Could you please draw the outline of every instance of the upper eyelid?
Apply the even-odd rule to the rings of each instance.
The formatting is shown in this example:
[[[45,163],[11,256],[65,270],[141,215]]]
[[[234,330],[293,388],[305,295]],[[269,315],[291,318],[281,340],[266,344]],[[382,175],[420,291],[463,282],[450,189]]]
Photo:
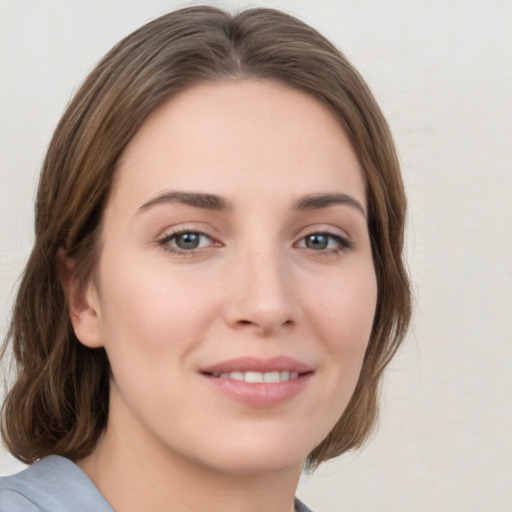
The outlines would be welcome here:
[[[183,257],[192,257],[197,256],[210,249],[214,248],[218,243],[215,238],[214,238],[208,234],[198,230],[188,229],[183,229],[167,233],[157,238],[155,243],[159,248],[168,253],[171,253]],[[208,242],[205,247],[200,247],[185,249],[178,246],[176,242],[176,238],[186,233],[194,233],[207,238]]]
[[[212,239],[216,239],[216,235],[211,232],[212,230],[207,229],[198,227],[189,226],[185,225],[186,226],[181,226],[169,227],[161,231],[161,234],[156,237],[159,240],[171,238],[175,236],[179,236],[180,234],[191,233],[196,233],[207,237]]]
[[[340,243],[344,248],[348,249],[354,247],[354,242],[348,237],[333,233],[324,231],[313,231],[300,237],[294,245],[298,244],[303,241],[309,236],[316,235],[324,235],[333,239]]]
[[[194,233],[207,238],[212,245],[219,244],[216,238],[209,234],[198,230],[186,229],[184,230],[180,230],[173,232],[168,233],[158,237],[157,241],[159,244],[163,244],[169,242],[174,239],[184,234],[190,233]]]
[[[213,240],[213,237],[207,233],[195,230],[185,230],[181,231],[178,231],[165,234],[160,237],[159,236],[159,240],[169,240],[182,235],[187,234],[193,233]]]
[[[297,239],[301,239],[312,234],[325,234],[330,236],[337,237],[344,239],[348,241],[352,241],[352,236],[348,233],[346,229],[330,225],[320,224],[314,224],[300,229],[296,235]]]
[[[315,234],[322,234],[340,239],[349,244],[354,244],[352,236],[348,234],[346,230],[336,226],[328,226],[319,224],[307,226],[300,229],[293,238],[292,244],[294,245],[308,236]],[[162,233],[155,238],[159,242],[171,239],[181,234],[190,233],[196,233],[206,237],[214,242],[223,244],[220,234],[212,232],[217,230],[211,229],[206,229],[202,227],[189,226],[188,225],[171,227],[161,231]]]

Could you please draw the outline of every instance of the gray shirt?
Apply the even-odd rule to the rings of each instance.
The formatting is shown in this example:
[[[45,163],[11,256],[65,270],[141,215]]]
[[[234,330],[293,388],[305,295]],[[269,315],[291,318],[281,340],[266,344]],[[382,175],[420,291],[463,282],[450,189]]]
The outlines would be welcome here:
[[[19,473],[11,476],[0,478],[0,512],[114,512],[93,483],[83,471],[71,461],[63,457],[54,455],[45,458]],[[312,512],[298,500],[295,501],[296,512]]]

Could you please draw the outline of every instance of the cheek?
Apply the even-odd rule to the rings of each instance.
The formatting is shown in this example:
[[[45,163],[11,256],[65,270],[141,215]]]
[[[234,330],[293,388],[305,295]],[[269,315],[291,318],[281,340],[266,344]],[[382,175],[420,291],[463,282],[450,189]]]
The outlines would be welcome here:
[[[165,357],[193,349],[204,327],[217,312],[216,304],[212,297],[210,284],[193,273],[183,270],[179,272],[170,272],[168,267],[159,263],[148,265],[126,259],[121,263],[117,264],[105,257],[102,271],[109,279],[103,279],[103,283],[109,283],[102,290],[102,319],[105,345],[108,351],[113,351],[121,345],[125,354],[130,352],[133,357],[140,353],[140,361],[151,359],[159,361]]]
[[[322,375],[321,390],[318,394],[323,397],[317,403],[310,416],[315,418],[318,435],[317,442],[321,441],[337,423],[345,410],[355,389],[360,373],[373,324],[376,305],[377,287],[373,265],[361,265],[344,274],[340,273],[323,282],[323,286],[316,288],[316,293],[311,294],[306,311],[310,332],[314,333],[318,344],[322,346],[323,354],[318,371]]]
[[[336,278],[332,278],[320,288],[310,302],[309,315],[314,325],[314,330],[320,335],[325,347],[342,374],[346,377],[357,378],[371,333],[375,313],[377,296],[377,286],[375,273],[372,265],[366,264]]]
[[[143,265],[125,259],[121,264],[104,266],[104,271],[108,272],[108,279],[103,279],[102,300],[102,318],[104,341],[116,387],[124,403],[129,404],[130,410],[160,418],[154,411],[166,410],[167,405],[161,402],[164,396],[180,404],[180,409],[186,408],[186,403],[182,402],[187,395],[186,389],[190,378],[190,357],[204,340],[206,325],[216,314],[214,301],[207,302],[204,297],[210,297],[205,283],[185,271],[170,273],[168,268],[159,264]],[[165,393],[155,393],[155,390],[169,390]]]
[[[312,302],[323,327],[330,333],[329,339],[337,332],[345,339],[354,343],[363,340],[367,342],[370,335],[376,308],[377,292],[376,277],[372,266],[365,265],[361,269],[341,275],[338,279],[334,278],[325,283],[319,291],[317,299]]]

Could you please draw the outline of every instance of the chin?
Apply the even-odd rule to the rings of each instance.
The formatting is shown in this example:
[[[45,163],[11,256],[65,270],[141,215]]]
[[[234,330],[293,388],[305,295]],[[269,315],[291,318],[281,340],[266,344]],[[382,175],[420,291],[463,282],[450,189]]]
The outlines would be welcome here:
[[[225,457],[221,460],[216,460],[216,469],[225,474],[233,476],[248,476],[252,475],[276,473],[293,470],[300,474],[307,455],[298,458],[269,452],[261,454],[261,450],[259,454],[251,453],[236,454],[232,457]]]
[[[289,436],[287,440],[279,439],[272,439],[272,436],[263,436],[248,436],[244,438],[232,438],[225,443],[218,443],[214,446],[210,446],[201,454],[202,463],[223,473],[233,475],[248,475],[272,473],[293,470],[300,473],[307,457],[315,445],[311,440],[293,439],[293,435]]]

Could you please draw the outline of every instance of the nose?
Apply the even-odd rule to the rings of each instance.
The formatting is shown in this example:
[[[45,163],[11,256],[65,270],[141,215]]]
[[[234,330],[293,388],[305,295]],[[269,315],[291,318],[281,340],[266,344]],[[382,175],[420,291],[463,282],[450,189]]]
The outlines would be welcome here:
[[[236,261],[231,267],[229,272],[224,314],[227,322],[231,327],[251,329],[257,334],[262,335],[272,334],[282,329],[288,329],[298,321],[299,309],[295,293],[292,273],[283,256],[279,254],[277,250],[252,250],[248,249],[237,256]]]

